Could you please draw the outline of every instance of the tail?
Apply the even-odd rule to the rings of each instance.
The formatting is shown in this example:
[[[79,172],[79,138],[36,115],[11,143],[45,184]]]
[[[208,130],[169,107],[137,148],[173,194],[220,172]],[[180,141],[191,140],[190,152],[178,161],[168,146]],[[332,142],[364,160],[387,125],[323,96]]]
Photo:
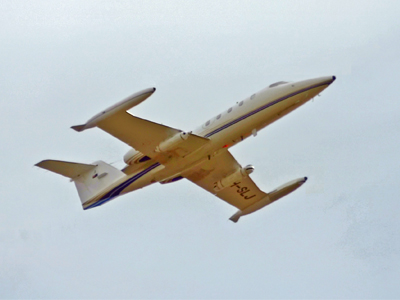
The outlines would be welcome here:
[[[75,183],[82,205],[105,191],[114,183],[126,175],[121,171],[110,165],[102,161],[98,161],[93,164],[85,164],[53,160],[44,160],[34,165],[36,166],[51,171],[69,178]]]

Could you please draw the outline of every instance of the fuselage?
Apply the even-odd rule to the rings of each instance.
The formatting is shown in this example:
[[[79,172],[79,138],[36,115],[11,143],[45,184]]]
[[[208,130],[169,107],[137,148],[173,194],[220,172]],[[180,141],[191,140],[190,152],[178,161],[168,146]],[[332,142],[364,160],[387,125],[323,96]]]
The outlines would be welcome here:
[[[230,147],[253,134],[302,105],[317,95],[335,80],[332,76],[320,78],[291,83],[281,82],[272,85],[254,94],[207,121],[204,124],[193,131],[195,134],[206,137],[211,139],[215,145],[216,149],[222,146]]]
[[[126,177],[115,183],[114,187],[100,194],[85,205],[85,209],[100,205],[118,196],[143,187],[155,182],[172,182],[181,178],[185,171],[201,163],[205,160],[216,159],[218,154],[249,137],[275,121],[299,107],[320,93],[335,80],[335,76],[328,76],[296,82],[279,82],[264,89],[235,104],[223,112],[213,117],[190,133],[207,138],[211,141],[198,150],[184,157],[173,157],[164,164],[149,159],[142,162],[125,168]]]

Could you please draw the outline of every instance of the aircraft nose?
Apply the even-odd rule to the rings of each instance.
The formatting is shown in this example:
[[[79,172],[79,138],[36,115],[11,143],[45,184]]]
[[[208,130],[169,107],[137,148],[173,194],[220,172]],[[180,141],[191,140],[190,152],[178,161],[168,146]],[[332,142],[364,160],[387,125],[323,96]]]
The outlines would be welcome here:
[[[328,85],[332,84],[336,79],[336,76],[332,75],[333,76],[329,76],[321,77],[316,79],[317,81],[322,82],[328,83]]]

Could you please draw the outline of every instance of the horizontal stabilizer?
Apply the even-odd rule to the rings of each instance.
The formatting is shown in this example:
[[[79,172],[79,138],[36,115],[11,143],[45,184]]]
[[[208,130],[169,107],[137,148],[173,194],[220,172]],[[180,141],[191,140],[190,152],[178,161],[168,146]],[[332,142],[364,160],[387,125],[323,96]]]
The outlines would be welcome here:
[[[96,165],[89,164],[85,164],[69,162],[54,160],[44,160],[34,165],[36,166],[56,173],[72,179],[96,167]]]

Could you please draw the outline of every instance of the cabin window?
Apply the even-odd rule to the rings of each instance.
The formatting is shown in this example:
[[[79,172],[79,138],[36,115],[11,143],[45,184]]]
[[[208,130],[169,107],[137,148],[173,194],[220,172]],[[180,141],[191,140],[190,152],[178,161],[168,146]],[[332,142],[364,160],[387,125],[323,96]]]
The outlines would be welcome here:
[[[242,106],[244,102],[245,101],[241,101],[239,104],[239,106]]]
[[[205,126],[208,126],[210,124],[210,120],[208,120],[205,124]]]
[[[216,119],[220,119],[221,115],[220,113],[216,118]]]
[[[230,108],[229,108],[227,112],[230,113],[232,111],[232,107]]]
[[[254,95],[251,95],[250,99],[253,100],[255,98],[256,94],[252,94]]]

